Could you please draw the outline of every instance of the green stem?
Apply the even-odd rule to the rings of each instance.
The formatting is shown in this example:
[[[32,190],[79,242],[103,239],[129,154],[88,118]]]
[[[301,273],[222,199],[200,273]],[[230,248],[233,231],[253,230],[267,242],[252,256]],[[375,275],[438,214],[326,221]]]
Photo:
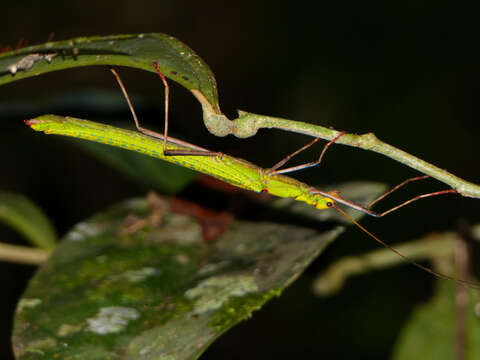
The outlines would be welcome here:
[[[467,197],[480,198],[480,186],[462,179],[442,169],[390,145],[380,140],[372,133],[368,133],[360,135],[346,133],[337,140],[336,143],[355,147],[379,153],[399,162],[450,186],[463,196]],[[239,119],[233,120],[234,124],[232,132],[236,137],[245,138],[255,135],[258,130],[262,128],[273,128],[318,137],[327,140],[331,140],[340,134],[340,132],[332,129],[317,125],[280,118],[261,115],[239,111]]]
[[[345,282],[349,277],[366,273],[373,270],[389,268],[406,262],[396,254],[387,249],[381,249],[358,256],[351,256],[342,258],[331,265],[319,276],[315,280],[313,284],[313,290],[317,295],[322,296],[331,295],[341,289]],[[455,245],[459,238],[457,233],[448,232],[447,233],[439,234],[433,238],[431,235],[425,238],[395,246],[395,249],[407,257],[415,261],[430,260],[437,258],[449,256],[453,256]]]

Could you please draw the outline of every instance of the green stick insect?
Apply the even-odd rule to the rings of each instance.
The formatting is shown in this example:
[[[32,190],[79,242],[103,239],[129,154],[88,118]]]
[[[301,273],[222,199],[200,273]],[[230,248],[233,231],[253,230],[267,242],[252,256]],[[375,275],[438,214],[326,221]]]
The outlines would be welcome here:
[[[155,72],[154,62],[166,77],[178,83],[190,91],[201,104],[203,111],[203,121],[210,133],[219,136],[233,135],[242,139],[255,135],[259,129],[273,128],[324,139],[329,141],[338,135],[337,131],[323,126],[281,118],[240,111],[238,119],[230,120],[222,112],[219,105],[216,82],[214,75],[207,64],[191,49],[179,40],[169,35],[156,33],[81,37],[60,41],[52,41],[34,46],[22,47],[20,42],[15,50],[3,52],[9,48],[0,49],[0,85],[49,72],[78,67],[99,65],[124,66]],[[460,178],[440,168],[380,140],[372,132],[360,135],[346,133],[336,143],[376,152],[399,162],[446,184],[459,195],[467,197],[480,198],[480,186]],[[193,152],[200,150],[192,148]]]
[[[145,134],[118,128],[85,120],[53,115],[46,115],[24,121],[34,130],[50,134],[63,135],[97,142],[134,151],[185,167],[206,174],[237,187],[257,192],[267,192],[272,195],[280,197],[291,198],[314,206],[319,210],[334,208],[352,222],[369,236],[413,265],[437,277],[454,281],[468,287],[480,290],[480,284],[452,277],[435,271],[416,262],[405,256],[371,233],[342,210],[338,205],[344,205],[374,217],[381,217],[412,202],[426,197],[450,193],[454,193],[454,190],[447,190],[420,195],[402,203],[389,210],[379,213],[369,208],[394,191],[410,182],[426,178],[424,176],[408,179],[378,198],[369,205],[365,207],[342,198],[337,191],[324,191],[281,174],[319,164],[329,146],[341,137],[342,133],[325,145],[318,161],[285,169],[279,169],[291,158],[318,140],[316,139],[278,163],[272,169],[263,169],[245,160],[208,150],[171,137],[164,141],[164,135],[140,127],[139,122],[128,95],[122,82],[115,70],[111,69],[118,80],[129,106],[136,124]],[[164,154],[168,144],[168,154]]]

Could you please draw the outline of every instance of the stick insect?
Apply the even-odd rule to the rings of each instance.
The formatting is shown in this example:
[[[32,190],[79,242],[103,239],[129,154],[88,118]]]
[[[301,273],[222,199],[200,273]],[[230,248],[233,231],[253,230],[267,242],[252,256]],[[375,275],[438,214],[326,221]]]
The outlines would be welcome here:
[[[224,154],[207,150],[197,146],[172,137],[168,137],[169,86],[165,77],[160,70],[157,63],[153,61],[153,66],[161,79],[165,89],[164,104],[164,132],[163,134],[144,128],[141,126],[127,91],[118,73],[114,68],[109,66],[109,68],[117,81],[127,102],[133,118],[137,130],[146,135],[162,140],[163,157],[184,155],[195,156],[219,156],[223,158]],[[408,204],[423,198],[445,194],[458,193],[453,189],[443,190],[419,195],[396,206],[381,213],[371,211],[370,208],[381,200],[400,188],[411,182],[425,179],[431,177],[427,175],[410,178],[397,185],[389,191],[382,195],[365,207],[346,200],[338,196],[335,200],[340,203],[374,217],[382,217]],[[293,153],[287,156],[269,169],[260,169],[270,176],[284,174],[312,167],[318,166],[322,161],[327,149],[341,137],[346,133],[342,131],[325,145],[318,159],[307,163],[291,167],[279,169],[284,165],[292,158],[313,145],[321,139],[318,137]],[[168,142],[186,147],[188,149],[167,149]],[[262,191],[268,191],[267,187]]]
[[[315,206],[319,210],[323,210],[333,208],[345,216],[369,236],[413,265],[439,278],[451,280],[471,288],[480,289],[480,284],[448,276],[420,264],[405,256],[367,230],[337,205],[341,204],[375,217],[381,217],[410,203],[424,197],[437,195],[437,193],[421,195],[407,201],[387,211],[380,213],[371,210],[369,206],[365,207],[342,198],[337,191],[325,191],[310,186],[290,177],[280,174],[281,171],[261,168],[247,161],[220,153],[210,151],[189,143],[169,137],[168,142],[161,139],[161,134],[155,137],[90,121],[52,115],[46,115],[25,121],[33,130],[43,132],[47,134],[56,134],[89,140],[134,151],[186,167],[211,176],[238,187],[256,192],[267,192],[274,196],[290,198]],[[189,155],[165,155],[163,151],[166,142],[172,151],[194,151]],[[408,179],[376,200],[372,204],[376,203],[390,193],[411,181],[420,179]],[[334,143],[335,139],[326,144],[321,154],[320,161],[328,147]],[[197,150],[206,151],[216,156],[195,154]],[[130,107],[131,112],[138,123],[134,108]],[[446,193],[451,191],[447,190],[439,193]],[[278,164],[283,166],[283,161]]]
[[[330,140],[339,134],[336,130],[313,124],[281,118],[240,111],[238,118],[230,120],[220,111],[215,77],[208,66],[194,51],[177,39],[165,34],[150,33],[146,34],[136,34],[82,37],[61,41],[50,42],[40,45],[23,48],[0,55],[0,85],[28,77],[62,69],[94,65],[111,65],[126,66],[156,72],[152,63],[157,62],[159,67],[166,77],[175,81],[190,91],[202,105],[203,113],[203,121],[209,131],[216,136],[234,135],[240,138],[246,138],[255,135],[259,129],[272,128]],[[347,133],[338,139],[337,143],[379,153],[440,181],[446,184],[459,195],[466,197],[480,198],[480,186],[460,178],[440,168],[380,140],[372,133],[358,134]]]

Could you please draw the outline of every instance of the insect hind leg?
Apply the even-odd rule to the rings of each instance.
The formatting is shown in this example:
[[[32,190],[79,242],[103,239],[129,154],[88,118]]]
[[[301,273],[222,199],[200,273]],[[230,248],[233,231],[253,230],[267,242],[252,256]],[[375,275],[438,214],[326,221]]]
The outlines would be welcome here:
[[[304,146],[293,153],[287,156],[272,167],[268,171],[269,176],[288,173],[312,167],[318,166],[322,161],[327,149],[341,137],[346,133],[342,130],[340,133],[326,144],[325,145],[318,159],[318,160],[295,166],[279,170],[282,166],[292,158],[301,152],[307,149],[317,142],[321,138],[316,138]]]
[[[406,201],[383,212],[378,213],[374,213],[378,217],[382,217],[392,212],[397,210],[402,207],[420,199],[439,195],[457,193],[455,189],[449,189],[428,193],[422,194],[414,197]],[[409,178],[394,187],[390,190],[383,194],[366,206],[367,209],[369,209],[382,200],[410,182],[422,180],[431,177],[427,175]]]

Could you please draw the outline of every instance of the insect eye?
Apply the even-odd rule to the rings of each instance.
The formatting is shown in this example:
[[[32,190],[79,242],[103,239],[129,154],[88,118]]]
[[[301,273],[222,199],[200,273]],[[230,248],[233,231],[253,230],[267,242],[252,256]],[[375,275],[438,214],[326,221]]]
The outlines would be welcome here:
[[[326,205],[328,207],[332,207],[333,205],[333,203],[331,202],[327,202]]]

